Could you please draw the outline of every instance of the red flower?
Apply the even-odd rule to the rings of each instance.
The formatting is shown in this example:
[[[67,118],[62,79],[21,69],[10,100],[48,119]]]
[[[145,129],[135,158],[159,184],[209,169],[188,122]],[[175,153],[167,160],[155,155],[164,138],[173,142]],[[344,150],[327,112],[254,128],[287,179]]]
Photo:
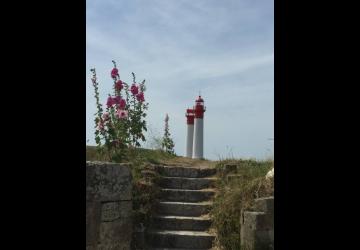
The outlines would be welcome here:
[[[123,99],[122,98],[119,102],[119,107],[120,109],[124,109],[126,105],[126,101]]]
[[[120,96],[117,96],[113,98],[113,103],[116,104],[120,104],[121,98]]]
[[[135,84],[132,84],[131,89],[130,87],[131,92],[133,95],[137,95],[139,91],[138,85],[137,87]]]
[[[123,87],[123,84],[121,80],[118,80],[115,84],[115,89],[120,91]]]
[[[144,97],[144,93],[142,92],[141,92],[140,93],[136,95],[136,99],[140,102],[144,102],[145,101]]]
[[[112,97],[110,95],[107,100],[107,103],[106,104],[109,109],[114,103],[114,101]]]
[[[117,68],[113,68],[111,72],[111,77],[115,79],[116,79],[117,76],[119,76],[118,71],[118,69]]]

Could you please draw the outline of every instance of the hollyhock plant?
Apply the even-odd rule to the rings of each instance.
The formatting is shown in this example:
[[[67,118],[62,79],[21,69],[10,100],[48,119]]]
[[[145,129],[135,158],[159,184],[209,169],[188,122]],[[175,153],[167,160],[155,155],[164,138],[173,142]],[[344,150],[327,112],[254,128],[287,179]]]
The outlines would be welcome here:
[[[174,147],[175,145],[170,135],[169,128],[169,123],[168,125],[169,119],[168,113],[167,115],[166,113],[165,120],[165,129],[163,138],[162,145],[164,151],[170,154],[174,154]]]
[[[103,121],[99,121],[98,124],[98,129],[102,131],[104,130],[104,125]]]
[[[114,103],[114,101],[112,97],[110,95],[107,100],[107,103],[106,104],[109,109]]]
[[[93,78],[91,79],[94,87],[96,86],[96,79]]]
[[[111,72],[111,76],[114,80],[115,79],[119,76],[118,69],[114,67]]]
[[[144,133],[143,132],[147,130],[145,118],[148,107],[148,103],[145,103],[144,95],[145,87],[145,80],[143,80],[141,84],[137,84],[135,80],[135,74],[132,73],[133,79],[133,83],[129,84],[122,80],[120,80],[119,71],[116,65],[115,61],[113,61],[114,66],[110,74],[113,81],[113,85],[114,93],[107,97],[106,106],[106,112],[104,112],[101,103],[100,105],[98,86],[95,69],[91,70],[93,74],[92,79],[92,83],[95,89],[95,95],[97,107],[97,111],[95,121],[95,140],[100,151],[108,154],[109,160],[121,161],[125,157],[127,156],[126,152],[132,147],[140,147],[140,141],[145,141]]]
[[[123,89],[123,84],[121,80],[118,80],[115,84],[115,89],[119,91],[121,91],[122,87]]]
[[[120,96],[116,96],[112,98],[113,100],[113,104],[120,104],[121,100],[122,100]]]
[[[131,88],[131,92],[134,96],[138,94],[139,89],[138,86],[137,86],[134,84],[132,84]]]
[[[104,121],[110,120],[109,119],[110,117],[108,112],[106,112],[102,115],[104,116],[102,117]]]
[[[126,119],[128,116],[128,111],[120,109],[117,111],[117,117],[120,119]]]
[[[141,92],[140,93],[136,95],[136,97],[137,101],[142,102],[146,101],[145,100],[144,98],[144,94],[145,93]]]
[[[119,103],[119,107],[120,109],[124,109],[126,106],[126,101],[123,99],[121,99]]]

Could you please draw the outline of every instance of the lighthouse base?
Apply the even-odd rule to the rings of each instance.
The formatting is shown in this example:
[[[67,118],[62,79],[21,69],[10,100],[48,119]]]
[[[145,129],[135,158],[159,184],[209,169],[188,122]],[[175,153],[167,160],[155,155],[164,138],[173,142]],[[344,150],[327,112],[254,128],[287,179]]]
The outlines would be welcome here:
[[[186,150],[186,157],[191,158],[192,158],[193,148],[193,138],[194,130],[194,126],[193,124],[189,124],[187,125],[187,129]]]
[[[193,149],[192,158],[195,159],[203,159],[203,119],[197,119],[195,118],[194,126],[193,145]]]

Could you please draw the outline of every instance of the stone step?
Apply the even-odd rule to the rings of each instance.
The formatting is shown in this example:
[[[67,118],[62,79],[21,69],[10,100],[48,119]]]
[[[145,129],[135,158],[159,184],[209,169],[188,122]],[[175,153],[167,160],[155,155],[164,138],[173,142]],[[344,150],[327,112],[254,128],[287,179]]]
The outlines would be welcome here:
[[[200,168],[188,167],[168,166],[157,166],[156,169],[161,175],[169,177],[178,177],[195,178],[208,177],[216,174],[216,169],[214,168]]]
[[[157,204],[157,208],[158,213],[163,214],[169,215],[188,216],[200,216],[205,214],[208,213],[212,205],[212,202],[202,202],[198,203],[184,202],[180,202],[162,201]]]
[[[206,232],[188,231],[183,231],[161,230],[150,230],[147,234],[147,241],[151,247],[157,247],[174,248],[197,249],[208,249],[212,247],[215,236],[212,234]]]
[[[214,187],[216,179],[217,178],[194,178],[174,177],[162,177],[160,180],[159,185],[164,188],[179,189],[184,189],[197,190],[207,188]]]
[[[164,201],[173,201],[194,202],[199,202],[208,200],[212,198],[215,194],[215,190],[213,189],[190,190],[181,189],[161,189],[161,200]]]
[[[207,216],[198,217],[176,216],[162,215],[158,215],[153,218],[153,222],[152,223],[153,227],[157,229],[176,230],[181,230],[200,231],[204,231],[208,230],[211,225],[211,219]]]

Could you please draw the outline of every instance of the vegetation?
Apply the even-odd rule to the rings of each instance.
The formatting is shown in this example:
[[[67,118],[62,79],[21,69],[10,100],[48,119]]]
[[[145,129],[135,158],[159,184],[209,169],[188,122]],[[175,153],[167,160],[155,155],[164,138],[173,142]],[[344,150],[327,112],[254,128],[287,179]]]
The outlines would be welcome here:
[[[170,161],[176,157],[171,155],[170,155],[160,149],[153,150],[151,149],[137,148],[132,150],[139,160],[139,162],[145,163],[156,164],[161,164],[167,162],[172,162]],[[89,161],[111,161],[111,159],[106,155],[100,154],[97,149],[97,146],[86,146],[86,160]],[[131,163],[134,159],[132,155],[133,154],[128,154],[123,160],[122,162],[127,162]]]
[[[112,160],[120,163],[127,154],[128,156],[128,151],[140,146],[140,141],[145,141],[144,131],[147,131],[147,124],[145,118],[149,103],[145,103],[144,93],[146,89],[144,80],[140,83],[136,83],[135,73],[132,73],[133,81],[131,85],[121,80],[120,79],[119,71],[116,65],[115,61],[113,61],[114,66],[110,73],[113,83],[114,94],[108,96],[105,108],[101,105],[99,95],[99,83],[97,77],[95,68],[91,69],[92,75],[92,83],[95,91],[94,95],[96,102],[97,111],[95,115],[95,140],[98,146],[99,152],[105,155]]]
[[[217,162],[216,166],[219,170],[219,178],[217,184],[218,194],[215,199],[211,214],[213,221],[213,227],[217,233],[217,247],[221,249],[231,250],[240,249],[240,220],[241,212],[245,210],[252,210],[255,198],[270,196],[274,193],[273,179],[267,180],[265,178],[266,173],[274,167],[274,162],[271,160],[264,161],[246,160],[222,160]],[[232,165],[236,166],[236,169],[228,170],[227,165]]]
[[[175,154],[174,149],[175,144],[170,136],[171,135],[169,131],[169,123],[168,125],[169,118],[168,114],[166,114],[165,121],[164,138],[163,136],[162,146],[163,150],[167,152],[169,154]]]

